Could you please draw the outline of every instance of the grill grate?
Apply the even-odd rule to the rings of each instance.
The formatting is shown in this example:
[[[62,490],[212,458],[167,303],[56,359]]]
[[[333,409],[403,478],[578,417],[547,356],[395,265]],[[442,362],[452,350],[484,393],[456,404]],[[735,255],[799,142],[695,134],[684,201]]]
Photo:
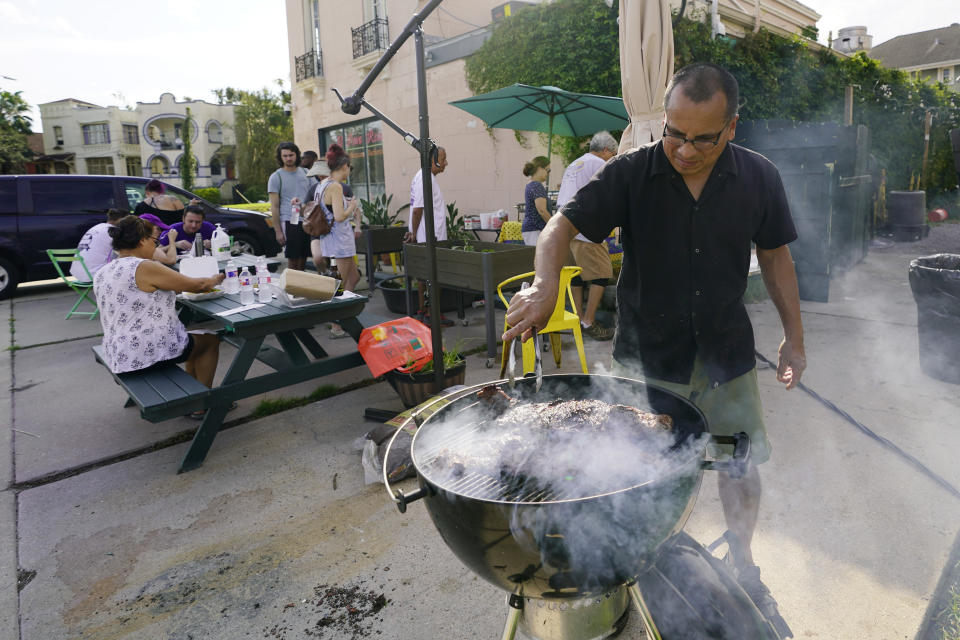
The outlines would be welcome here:
[[[520,503],[539,503],[570,499],[576,496],[555,490],[549,487],[520,485],[516,486],[489,475],[472,471],[467,471],[452,483],[436,483],[444,489],[469,498]]]

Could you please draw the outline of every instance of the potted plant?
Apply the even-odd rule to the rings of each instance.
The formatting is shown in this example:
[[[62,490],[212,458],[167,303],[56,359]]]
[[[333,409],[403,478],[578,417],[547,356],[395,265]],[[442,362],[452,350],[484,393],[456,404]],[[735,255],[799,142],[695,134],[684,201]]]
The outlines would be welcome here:
[[[405,315],[407,311],[407,302],[409,297],[410,307],[414,312],[418,311],[419,304],[418,295],[416,289],[411,290],[404,287],[404,275],[398,275],[377,282],[376,287],[384,296],[384,301],[389,311]],[[440,288],[440,300],[441,312],[448,312],[457,310],[459,306],[458,293],[453,289]],[[426,300],[429,304],[429,295]]]
[[[423,367],[415,371],[407,371],[408,366],[387,372],[384,377],[399,395],[405,407],[410,408],[415,407],[433,396],[434,374],[433,359],[430,359]],[[444,368],[443,383],[444,388],[464,383],[465,377],[466,361],[458,344],[451,349],[444,349],[443,356],[443,364]]]

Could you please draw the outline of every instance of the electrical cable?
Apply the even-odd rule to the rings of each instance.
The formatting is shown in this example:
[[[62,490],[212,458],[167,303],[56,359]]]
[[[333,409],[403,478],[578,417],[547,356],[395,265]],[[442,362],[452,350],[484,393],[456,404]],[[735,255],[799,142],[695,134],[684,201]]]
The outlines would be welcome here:
[[[801,382],[797,386],[802,390],[826,407],[839,415],[866,435],[905,460],[916,469],[960,500],[960,491],[946,480],[930,469],[920,461],[905,451],[888,439],[878,434],[854,418],[831,401],[824,398]],[[755,351],[756,357],[773,369],[776,370],[777,366],[758,351]]]
[[[453,14],[441,6],[442,7],[438,7],[440,11],[446,14],[452,18],[469,26],[476,28],[483,28],[489,25],[477,25],[469,22]]]

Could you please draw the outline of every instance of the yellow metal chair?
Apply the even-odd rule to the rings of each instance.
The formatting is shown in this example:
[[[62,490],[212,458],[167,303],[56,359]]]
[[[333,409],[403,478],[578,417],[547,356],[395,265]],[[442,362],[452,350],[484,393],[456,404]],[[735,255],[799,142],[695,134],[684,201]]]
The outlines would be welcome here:
[[[555,363],[559,367],[561,363],[561,336],[556,332],[572,330],[583,373],[588,373],[579,318],[578,314],[566,310],[567,302],[575,309],[571,287],[571,279],[580,274],[582,268],[574,266],[564,266],[560,275],[559,293],[556,305],[547,324],[538,334],[549,334]],[[532,339],[522,343],[523,370],[524,374],[534,371],[535,357],[534,349],[539,348]],[[509,310],[509,304],[503,292],[504,287],[518,281],[533,277],[536,273],[530,272],[512,277],[500,283],[497,288],[498,295]],[[504,363],[508,362],[508,350],[513,345],[504,345],[502,357]],[[505,323],[505,331],[510,326]]]
[[[69,319],[72,315],[87,316],[91,320],[97,317],[99,313],[95,297],[92,296],[93,290],[92,275],[79,253],[78,249],[48,249],[46,252],[59,276],[79,296],[73,306],[67,314],[65,319]],[[89,282],[79,282],[70,279],[69,266],[65,274],[60,264],[71,264],[79,261],[88,277]],[[94,311],[80,311],[76,310],[84,300],[93,305]]]

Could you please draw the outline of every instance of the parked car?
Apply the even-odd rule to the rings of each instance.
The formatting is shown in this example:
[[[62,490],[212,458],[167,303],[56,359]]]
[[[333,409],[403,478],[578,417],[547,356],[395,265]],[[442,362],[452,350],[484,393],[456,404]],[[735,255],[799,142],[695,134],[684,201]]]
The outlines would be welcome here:
[[[86,230],[104,220],[109,208],[132,211],[143,198],[147,178],[120,176],[86,175],[0,175],[0,300],[12,296],[20,282],[58,277],[45,252],[49,248],[75,248]],[[261,255],[274,255],[279,251],[269,214],[218,207],[178,187],[167,185],[167,194],[178,198],[186,204],[196,198],[206,211],[206,220],[214,224],[221,224],[245,252]],[[181,220],[181,212],[172,211],[160,216],[167,225]]]

